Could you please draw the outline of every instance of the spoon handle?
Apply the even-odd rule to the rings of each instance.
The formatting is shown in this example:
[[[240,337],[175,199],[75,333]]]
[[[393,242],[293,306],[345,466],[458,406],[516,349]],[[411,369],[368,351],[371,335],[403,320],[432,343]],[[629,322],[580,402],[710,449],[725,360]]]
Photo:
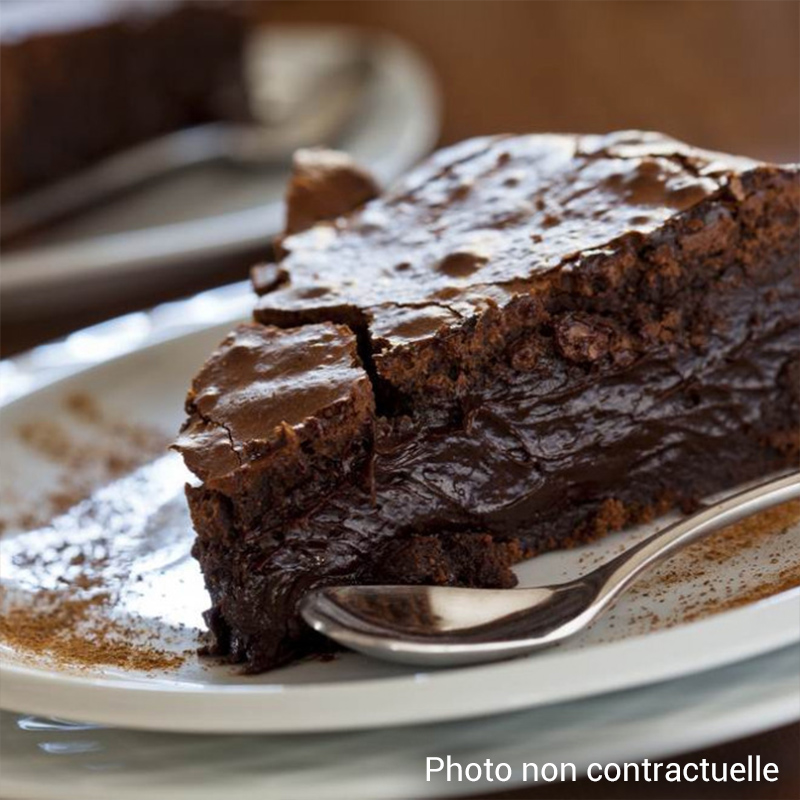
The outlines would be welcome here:
[[[660,563],[684,547],[720,529],[761,511],[790,500],[800,498],[800,470],[733,495],[690,516],[660,531],[608,562],[596,573],[599,584],[596,598],[591,607],[592,616],[596,615],[648,568]]]

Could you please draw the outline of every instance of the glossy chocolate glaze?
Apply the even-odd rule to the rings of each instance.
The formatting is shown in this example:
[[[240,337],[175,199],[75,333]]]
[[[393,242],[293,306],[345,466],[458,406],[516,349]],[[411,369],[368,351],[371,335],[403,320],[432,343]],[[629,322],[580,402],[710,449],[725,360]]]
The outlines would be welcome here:
[[[242,513],[240,497],[210,483],[189,492],[198,535],[197,551],[216,608],[209,617],[221,648],[256,672],[320,645],[295,615],[296,602],[311,586],[344,582],[425,582],[491,586],[513,585],[509,564],[523,556],[582,541],[796,461],[799,388],[791,379],[800,347],[800,294],[797,171],[698,151],[658,135],[626,133],[602,137],[495,137],[470,141],[435,156],[396,188],[349,216],[285,239],[282,265],[290,279],[260,299],[256,318],[288,327],[287,338],[323,319],[349,324],[359,335],[359,350],[378,403],[370,472],[344,471],[333,490],[278,516],[280,526],[269,524],[270,508]]]
[[[796,311],[800,306],[800,293],[787,282],[785,302],[777,306],[759,300],[754,306],[770,307],[774,322],[757,335],[747,323],[752,307],[743,293],[724,310],[732,312],[732,328],[699,360],[687,353],[676,358],[665,345],[631,366],[593,375],[556,359],[544,358],[538,374],[511,384],[500,380],[474,412],[465,429],[420,432],[403,419],[385,423],[376,444],[374,496],[364,485],[344,484],[319,507],[281,528],[281,538],[251,537],[243,559],[262,580],[243,586],[232,645],[234,654],[256,670],[318,645],[294,615],[295,604],[311,587],[341,583],[392,582],[453,583],[488,586],[514,585],[508,566],[519,557],[588,538],[651,516],[674,502],[690,502],[718,490],[768,473],[797,457],[763,446],[770,429],[762,423],[775,403],[775,387],[800,348]],[[269,609],[270,633],[264,638],[264,609]],[[491,532],[491,540],[479,539],[478,532]],[[791,425],[792,415],[782,417],[782,426]]]
[[[195,378],[185,404],[189,417],[173,446],[209,490],[220,492],[231,506],[236,525],[241,528],[257,527],[266,531],[291,517],[299,508],[318,501],[348,474],[360,479],[369,471],[374,427],[374,401],[370,382],[358,359],[354,334],[349,329],[331,324],[309,325],[288,332],[253,323],[238,326],[213,354]]]
[[[330,324],[312,325],[287,331],[255,324],[242,324],[228,336],[195,377],[186,402],[189,417],[174,447],[184,454],[188,466],[207,482],[220,478],[250,462],[254,462],[291,437],[302,437],[317,418],[333,417],[342,406],[361,401],[364,416],[371,416],[371,391],[368,378],[359,363],[353,334],[348,329]]]

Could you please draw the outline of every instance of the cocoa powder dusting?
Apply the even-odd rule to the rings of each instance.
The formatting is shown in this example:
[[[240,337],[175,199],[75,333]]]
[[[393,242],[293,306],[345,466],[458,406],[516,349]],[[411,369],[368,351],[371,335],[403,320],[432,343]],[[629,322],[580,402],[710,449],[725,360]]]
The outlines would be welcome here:
[[[113,611],[121,579],[129,568],[127,562],[109,554],[116,552],[112,541],[100,536],[84,542],[79,552],[67,542],[16,554],[12,562],[26,574],[27,589],[0,587],[0,641],[24,659],[43,655],[68,668],[112,667],[144,671],[175,669],[185,661],[186,653],[159,648],[158,642],[166,643],[163,636],[122,621]],[[28,422],[18,428],[19,439],[39,456],[59,467],[57,486],[30,508],[15,499],[13,490],[4,489],[4,506],[12,513],[0,525],[28,532],[46,528],[54,519],[74,509],[98,489],[163,455],[168,441],[165,434],[147,427],[122,422],[103,412],[93,398],[84,393],[73,393],[60,401],[66,414]],[[47,574],[60,576],[46,588],[36,587]]]
[[[632,588],[629,594],[654,599],[659,602],[669,593],[681,592],[682,586],[692,587],[679,595],[678,610],[666,616],[652,615],[647,621],[650,629],[669,628],[753,603],[800,586],[800,562],[778,568],[786,558],[780,539],[800,522],[800,501],[791,501],[758,514],[726,528],[689,547],[655,572],[651,578]],[[730,566],[744,558],[748,564],[747,574],[743,571],[731,578]],[[771,569],[751,572],[754,566],[768,563]],[[727,568],[728,578],[720,578]]]
[[[46,656],[69,668],[113,667],[143,671],[176,669],[184,662],[190,650],[164,649],[170,638],[122,621],[114,615],[115,593],[128,567],[121,553],[118,534],[110,538],[104,531],[77,549],[56,544],[45,552],[37,548],[16,554],[13,564],[25,570],[31,585],[23,600],[0,588],[0,640],[20,656]],[[612,611],[606,619],[608,630],[617,629],[612,638],[639,624],[650,630],[663,629],[749,604],[800,585],[800,565],[792,557],[785,534],[800,521],[800,501],[792,501],[732,526],[686,549],[630,590],[628,597],[641,607],[625,622]],[[42,457],[63,467],[59,485],[38,508],[20,511],[12,524],[30,531],[73,507],[100,486],[125,475],[163,453],[167,439],[162,433],[113,420],[86,394],[72,394],[62,402],[67,414],[89,435],[74,436],[73,426],[46,420],[21,427],[19,437]],[[582,532],[573,545],[662,515],[672,504],[668,497],[649,508],[630,508],[612,499],[605,502],[589,530]],[[581,556],[577,562],[589,569],[608,555]],[[58,582],[40,583],[39,576],[55,565]],[[618,545],[622,551],[631,545],[629,540]]]
[[[800,520],[800,501],[792,501],[767,510],[723,529],[710,537],[688,547],[683,553],[679,564],[671,569],[668,567],[659,571],[659,580],[667,586],[693,578],[701,577],[713,569],[714,565],[720,565],[745,549],[751,548],[763,542],[765,538],[784,530]]]
[[[733,609],[768,598],[780,593],[800,586],[800,563],[781,570],[775,577],[732,597],[695,604],[686,608],[681,620],[683,622],[690,622],[714,614]]]
[[[90,495],[93,490],[127,473],[164,453],[170,438],[162,432],[143,425],[121,421],[106,413],[90,395],[77,391],[63,398],[61,405],[68,417],[59,419],[38,419],[22,424],[17,431],[20,440],[41,457],[63,468],[57,478],[58,485],[32,506],[21,507],[8,497],[5,502],[4,517],[0,519],[0,534],[7,528],[26,530],[42,526],[55,516],[64,512]]]
[[[181,665],[185,659],[182,655],[158,649],[149,644],[136,642],[140,635],[135,629],[123,625],[108,617],[103,611],[111,601],[109,593],[100,591],[85,597],[62,592],[42,590],[27,598],[24,604],[14,605],[4,595],[4,613],[0,619],[0,640],[14,649],[17,654],[50,656],[60,664],[71,667],[114,666],[119,668],[145,671],[173,669]]]

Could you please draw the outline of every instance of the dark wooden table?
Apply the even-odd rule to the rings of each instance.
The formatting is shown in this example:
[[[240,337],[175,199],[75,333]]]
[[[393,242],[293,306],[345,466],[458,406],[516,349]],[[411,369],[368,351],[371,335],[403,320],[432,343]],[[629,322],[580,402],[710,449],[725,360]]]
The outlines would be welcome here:
[[[742,0],[738,2],[533,2],[501,0],[416,0],[293,2],[250,3],[254,16],[266,22],[345,22],[392,31],[414,44],[428,58],[441,80],[444,108],[442,143],[497,131],[599,131],[631,127],[663,130],[699,145],[779,161],[800,161],[800,4],[794,0]],[[779,765],[781,779],[776,783],[685,784],[614,784],[581,782],[495,794],[496,798],[543,800],[789,800],[800,799],[800,724],[791,726],[682,757],[678,761],[708,760],[735,762],[756,754]],[[75,314],[66,309],[46,319],[2,324],[0,343],[6,355],[106,317],[202,288],[190,284],[149,291],[134,301]],[[209,283],[225,282],[245,277],[249,256],[221,264]]]

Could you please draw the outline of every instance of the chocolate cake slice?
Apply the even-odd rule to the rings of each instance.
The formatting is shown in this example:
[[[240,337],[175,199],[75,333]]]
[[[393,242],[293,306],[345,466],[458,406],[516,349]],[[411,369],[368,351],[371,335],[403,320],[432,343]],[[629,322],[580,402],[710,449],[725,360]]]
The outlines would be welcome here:
[[[213,602],[208,618],[219,652],[257,672],[318,649],[323,643],[297,616],[297,601],[311,588],[325,584],[422,582],[492,587],[514,586],[513,563],[546,550],[574,545],[797,462],[800,451],[800,187],[798,167],[771,165],[698,150],[656,133],[624,132],[601,136],[500,136],[475,139],[439,152],[384,195],[368,201],[343,187],[339,202],[324,201],[339,216],[283,238],[281,264],[257,269],[255,322],[234,332],[197,376],[188,400],[189,417],[177,446],[202,483],[187,490],[198,538],[195,549]]]

